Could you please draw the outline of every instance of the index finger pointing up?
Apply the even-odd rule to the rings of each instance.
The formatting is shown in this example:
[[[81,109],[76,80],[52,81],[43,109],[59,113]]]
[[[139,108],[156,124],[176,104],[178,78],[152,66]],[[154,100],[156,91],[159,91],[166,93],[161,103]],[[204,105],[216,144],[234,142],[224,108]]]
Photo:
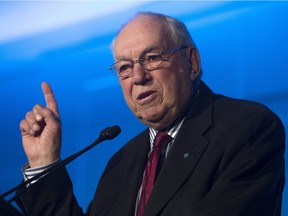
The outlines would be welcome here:
[[[50,85],[48,84],[50,83],[44,82],[42,84],[42,89],[46,103],[46,106],[50,109],[58,116],[59,116],[58,110],[58,106],[52,89]]]

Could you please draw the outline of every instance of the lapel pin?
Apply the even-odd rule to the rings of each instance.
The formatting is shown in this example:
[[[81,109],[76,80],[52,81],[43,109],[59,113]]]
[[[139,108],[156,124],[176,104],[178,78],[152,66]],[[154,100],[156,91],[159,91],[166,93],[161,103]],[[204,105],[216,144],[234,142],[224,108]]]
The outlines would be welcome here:
[[[185,158],[183,159],[187,159],[189,157],[189,153],[184,153],[183,157]]]

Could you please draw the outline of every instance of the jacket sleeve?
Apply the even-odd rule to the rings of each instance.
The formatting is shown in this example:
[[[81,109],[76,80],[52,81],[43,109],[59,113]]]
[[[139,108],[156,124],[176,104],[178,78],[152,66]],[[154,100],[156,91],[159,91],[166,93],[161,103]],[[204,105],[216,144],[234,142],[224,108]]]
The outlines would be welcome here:
[[[69,176],[66,170],[64,168],[56,172],[39,180],[35,183],[31,185],[29,189],[23,193],[21,190],[17,192],[18,194],[16,201],[18,205],[21,209],[25,215],[34,216],[66,216],[80,216],[84,215],[81,208],[78,204],[73,193],[72,184]]]

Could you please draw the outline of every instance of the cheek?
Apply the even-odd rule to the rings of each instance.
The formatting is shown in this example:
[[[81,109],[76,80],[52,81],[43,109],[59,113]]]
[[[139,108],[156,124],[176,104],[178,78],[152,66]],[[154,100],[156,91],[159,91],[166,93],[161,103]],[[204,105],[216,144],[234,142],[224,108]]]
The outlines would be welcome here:
[[[165,103],[168,107],[176,109],[179,109],[178,105],[179,106],[186,101],[189,96],[190,89],[190,80],[188,76],[183,74],[184,75],[180,77],[174,76],[164,82],[165,83],[169,83],[164,86],[163,84],[163,95],[165,99]],[[184,71],[179,72],[184,74]]]
[[[175,77],[171,77],[171,79],[166,79],[163,83],[162,81],[162,86],[163,98],[165,99],[165,103],[171,103],[175,98],[176,92],[177,90],[176,79]]]
[[[129,85],[123,82],[123,81],[121,82],[120,80],[120,87],[121,85],[123,95],[126,102],[129,107],[132,111],[135,110],[135,105],[132,99],[132,89],[131,85]]]
[[[167,86],[163,86],[163,98],[165,103],[168,103],[172,101],[170,100],[172,100],[174,96],[174,92],[172,86],[168,85]]]

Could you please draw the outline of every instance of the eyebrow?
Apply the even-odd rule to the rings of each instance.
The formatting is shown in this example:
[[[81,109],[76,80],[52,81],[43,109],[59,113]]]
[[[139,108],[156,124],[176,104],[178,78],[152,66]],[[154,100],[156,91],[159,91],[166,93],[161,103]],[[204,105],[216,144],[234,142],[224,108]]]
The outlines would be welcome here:
[[[154,45],[151,46],[147,47],[143,50],[142,51],[140,55],[140,57],[152,51],[157,51],[155,50],[159,51],[164,49],[160,48],[160,46]],[[123,61],[131,61],[131,59],[124,56],[119,56],[115,58],[116,62]]]

